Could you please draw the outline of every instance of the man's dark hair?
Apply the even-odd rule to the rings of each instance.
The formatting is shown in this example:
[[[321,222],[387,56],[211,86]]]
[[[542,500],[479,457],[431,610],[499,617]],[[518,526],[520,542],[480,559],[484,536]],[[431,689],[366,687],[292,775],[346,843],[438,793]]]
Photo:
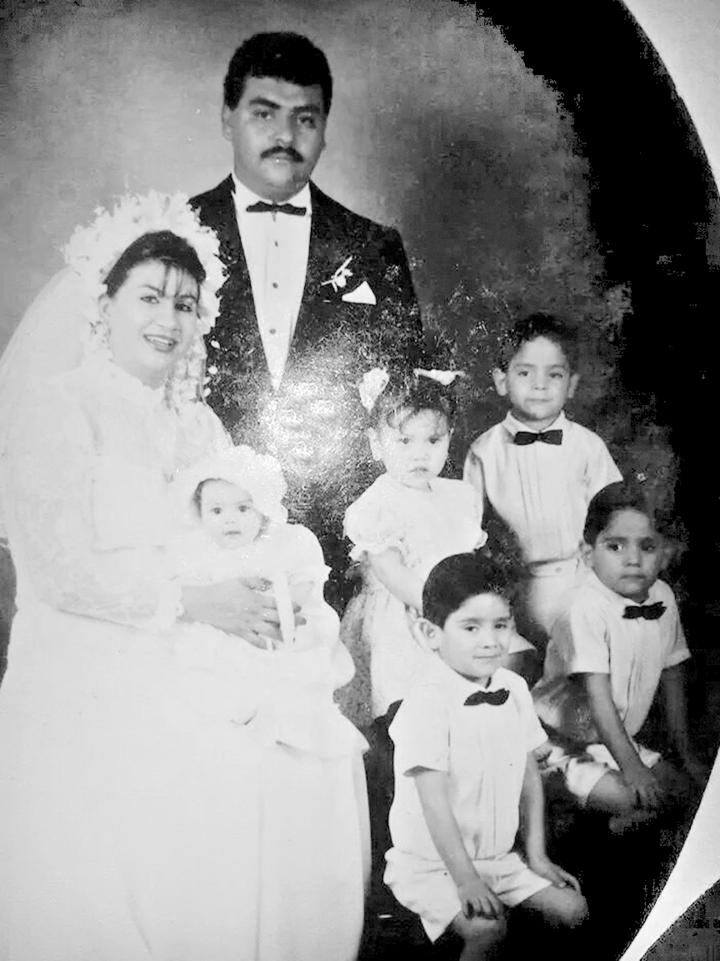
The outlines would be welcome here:
[[[443,628],[448,618],[471,598],[484,593],[497,594],[511,602],[514,586],[509,568],[488,557],[476,552],[453,555],[442,560],[432,569],[424,585],[422,597],[423,616],[434,625]]]
[[[501,342],[497,365],[500,370],[506,371],[513,358],[525,344],[542,337],[556,344],[562,351],[572,372],[577,372],[579,360],[578,332],[576,326],[552,314],[541,312],[537,312],[518,320],[506,334]]]
[[[593,546],[599,536],[609,525],[615,513],[625,510],[632,510],[645,515],[655,523],[655,517],[641,488],[637,483],[627,482],[615,482],[600,490],[591,500],[589,504],[584,527],[583,538],[586,544]]]
[[[236,108],[243,94],[246,77],[266,77],[278,79],[304,87],[319,85],[322,91],[325,113],[329,113],[332,97],[332,79],[326,55],[306,37],[292,32],[268,32],[253,35],[237,48],[230,62],[224,82],[224,105],[232,111]]]
[[[145,234],[138,238],[126,248],[108,273],[105,282],[107,294],[112,298],[124,283],[130,271],[136,266],[147,261],[158,261],[164,265],[167,271],[173,268],[188,274],[200,285],[204,282],[206,274],[195,250],[186,240],[169,231],[159,231]]]

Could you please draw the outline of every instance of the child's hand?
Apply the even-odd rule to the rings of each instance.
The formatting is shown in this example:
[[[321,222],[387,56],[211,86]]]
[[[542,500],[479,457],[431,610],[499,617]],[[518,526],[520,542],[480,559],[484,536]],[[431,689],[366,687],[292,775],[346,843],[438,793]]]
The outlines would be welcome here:
[[[549,860],[546,855],[541,857],[528,858],[528,866],[538,875],[548,880],[556,887],[561,888],[570,887],[579,893],[580,885],[576,878]]]
[[[469,919],[473,917],[500,918],[504,913],[504,907],[502,903],[485,882],[479,876],[457,886],[458,895],[460,899],[463,916]]]
[[[651,769],[640,764],[636,767],[623,771],[622,776],[625,783],[633,794],[639,807],[646,809],[658,809],[664,802],[664,791]]]

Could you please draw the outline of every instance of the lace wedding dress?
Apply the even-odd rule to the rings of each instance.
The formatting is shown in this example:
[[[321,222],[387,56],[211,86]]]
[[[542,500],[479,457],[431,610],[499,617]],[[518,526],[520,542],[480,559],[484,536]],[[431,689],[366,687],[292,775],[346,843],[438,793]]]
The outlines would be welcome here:
[[[174,471],[209,451],[223,436],[214,415],[201,404],[188,404],[181,415],[169,409],[162,393],[149,390],[110,362],[95,359],[51,380],[28,401],[3,455],[1,476],[5,521],[18,578],[17,613],[12,629],[7,672],[0,693],[0,961],[201,961],[350,961],[356,951],[362,920],[362,817],[358,813],[357,760],[298,756],[287,759],[282,745],[264,743],[241,724],[207,722],[196,712],[179,715],[171,632],[176,597],[165,574],[166,482]],[[326,797],[323,808],[312,817],[307,799]],[[324,824],[337,804],[347,816]],[[333,903],[324,903],[321,894],[331,886]],[[294,891],[286,916],[283,897]],[[314,863],[306,878],[301,864]]]

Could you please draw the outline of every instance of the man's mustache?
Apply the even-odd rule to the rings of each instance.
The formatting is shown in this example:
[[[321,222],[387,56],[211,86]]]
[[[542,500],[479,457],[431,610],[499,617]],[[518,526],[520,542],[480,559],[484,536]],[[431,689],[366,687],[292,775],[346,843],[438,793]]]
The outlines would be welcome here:
[[[298,163],[303,162],[304,158],[299,152],[292,147],[285,148],[277,146],[261,153],[261,159],[269,159],[276,156],[281,156]]]

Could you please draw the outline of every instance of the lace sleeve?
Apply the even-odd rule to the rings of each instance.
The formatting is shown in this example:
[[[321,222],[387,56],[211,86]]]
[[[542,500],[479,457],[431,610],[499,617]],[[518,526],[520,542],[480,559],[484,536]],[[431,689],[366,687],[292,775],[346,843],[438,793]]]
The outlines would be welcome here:
[[[94,525],[93,502],[93,436],[90,422],[81,405],[59,382],[46,387],[42,397],[27,404],[20,430],[15,431],[3,459],[2,482],[11,550],[21,579],[27,580],[34,596],[58,609],[123,624],[139,626],[173,620],[178,598],[177,589],[164,574],[165,563],[162,548],[152,545],[152,539],[101,549]]]

